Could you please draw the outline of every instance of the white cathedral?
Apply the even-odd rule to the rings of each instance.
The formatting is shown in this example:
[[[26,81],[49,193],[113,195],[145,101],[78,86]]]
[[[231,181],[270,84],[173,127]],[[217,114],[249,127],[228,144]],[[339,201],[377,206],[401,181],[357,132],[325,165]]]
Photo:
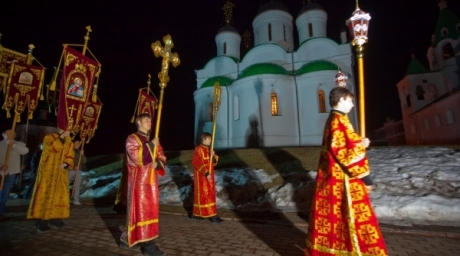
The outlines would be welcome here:
[[[214,142],[216,149],[297,146],[321,146],[324,126],[331,109],[329,103],[329,93],[336,85],[334,79],[339,70],[348,76],[347,88],[356,94],[352,63],[353,56],[351,44],[346,42],[346,31],[342,32],[340,44],[326,36],[327,14],[323,8],[315,3],[308,3],[299,12],[295,21],[299,40],[296,47],[294,40],[294,28],[293,17],[285,5],[276,1],[269,1],[260,7],[252,23],[254,39],[254,46],[241,58],[241,37],[237,30],[230,23],[231,18],[226,14],[226,25],[219,30],[215,38],[217,49],[217,56],[208,61],[202,69],[196,71],[197,81],[197,89],[194,93],[195,107],[195,134],[197,143],[202,132],[211,132],[213,124],[212,116],[214,84],[218,82],[221,87],[221,99],[216,120],[217,124]],[[355,108],[348,116],[357,130],[357,114]]]

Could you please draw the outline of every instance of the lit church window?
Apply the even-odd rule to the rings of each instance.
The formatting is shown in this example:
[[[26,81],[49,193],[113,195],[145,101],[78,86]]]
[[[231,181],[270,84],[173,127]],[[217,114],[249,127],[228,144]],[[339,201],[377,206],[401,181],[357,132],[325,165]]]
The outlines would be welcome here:
[[[277,97],[276,93],[271,93],[271,112],[272,116],[274,116],[278,115],[278,106]]]
[[[318,93],[319,110],[320,113],[326,113],[326,105],[324,91],[320,90]]]

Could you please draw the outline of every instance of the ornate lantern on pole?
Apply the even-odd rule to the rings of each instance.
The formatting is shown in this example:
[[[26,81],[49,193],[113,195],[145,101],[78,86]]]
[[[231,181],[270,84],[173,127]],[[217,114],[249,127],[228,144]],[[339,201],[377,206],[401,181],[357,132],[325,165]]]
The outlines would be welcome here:
[[[363,44],[367,42],[368,38],[367,36],[368,32],[369,22],[371,18],[369,14],[361,10],[358,5],[358,0],[356,0],[356,10],[352,13],[352,17],[347,20],[346,24],[349,28],[352,39],[352,45],[356,47],[356,53],[358,61],[359,85],[359,130],[362,137],[365,137],[366,132],[365,129],[365,112],[364,95],[365,97],[364,88],[364,82],[363,59]]]
[[[348,76],[339,70],[335,77],[335,82],[337,86],[342,87],[346,87],[347,84]]]

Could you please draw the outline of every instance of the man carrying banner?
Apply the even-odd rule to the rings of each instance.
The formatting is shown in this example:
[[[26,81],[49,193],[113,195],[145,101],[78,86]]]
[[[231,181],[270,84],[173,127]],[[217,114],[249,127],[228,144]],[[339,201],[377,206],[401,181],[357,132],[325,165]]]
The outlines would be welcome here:
[[[214,223],[220,223],[224,221],[217,215],[216,202],[215,177],[214,176],[214,167],[217,163],[218,157],[214,152],[210,150],[212,136],[210,133],[204,132],[201,136],[201,144],[196,147],[193,154],[192,163],[194,170],[194,195],[193,212],[191,216],[192,219],[197,219],[201,220],[205,218]]]
[[[49,225],[57,227],[62,227],[66,224],[61,220],[68,218],[70,214],[69,195],[68,169],[74,169],[74,157],[75,153],[73,149],[73,144],[71,140],[69,131],[61,131],[63,132],[49,134],[44,137],[43,146],[43,151],[41,156],[35,184],[29,207],[27,219],[38,219],[37,226],[37,231],[40,233],[49,230]]]
[[[15,141],[14,138],[14,132],[11,130],[7,130],[2,133],[4,139],[0,143],[0,170],[2,175],[5,175],[3,187],[0,192],[0,221],[4,218],[3,214],[6,207],[6,203],[9,197],[9,194],[12,188],[17,177],[21,170],[21,163],[20,156],[27,154],[29,150],[23,142]],[[8,155],[9,160],[7,165],[5,165],[5,161],[8,147],[10,147],[9,157]]]
[[[128,179],[127,222],[126,229],[122,234],[120,240],[120,247],[128,246],[132,247],[137,244],[141,243],[144,248],[144,255],[156,256],[161,255],[165,255],[155,244],[154,239],[158,237],[159,231],[159,197],[158,178],[157,173],[163,176],[166,159],[158,138],[149,141],[149,132],[151,129],[151,119],[150,115],[145,113],[137,116],[135,120],[138,132],[130,135],[129,135],[126,141],[126,149],[128,173]],[[153,159],[153,150],[155,146],[157,149],[157,158]]]

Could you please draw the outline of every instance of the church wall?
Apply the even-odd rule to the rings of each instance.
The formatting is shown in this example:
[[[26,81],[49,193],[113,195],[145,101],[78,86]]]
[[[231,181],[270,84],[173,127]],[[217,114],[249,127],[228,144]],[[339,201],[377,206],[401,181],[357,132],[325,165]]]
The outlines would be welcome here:
[[[207,63],[203,69],[196,71],[197,81],[197,89],[209,78],[221,75],[229,77],[235,80],[238,76],[238,65],[230,58],[225,56],[221,56],[212,59]]]
[[[460,81],[459,83],[460,71],[459,66],[460,60],[460,56],[456,56],[445,61],[446,66],[440,71],[445,79],[446,82],[447,80],[446,87],[447,91],[451,91],[455,89],[460,89]]]
[[[283,11],[277,10],[271,10],[260,14],[253,20],[253,33],[255,38],[254,40],[255,46],[262,44],[269,43],[285,42],[291,45],[292,50],[294,46],[293,35],[293,19],[291,15]],[[272,35],[272,41],[269,40],[269,32],[268,25],[271,24],[272,29],[271,37]],[[283,23],[286,27],[286,42],[284,39],[284,32]]]
[[[313,37],[326,37],[327,15],[324,11],[308,11],[310,12],[305,12],[301,15],[297,17],[296,21],[297,29],[299,36],[299,45],[306,40],[310,38],[308,25],[309,23],[312,25]]]
[[[440,144],[460,144],[460,91],[450,96],[435,104],[431,105],[417,113],[413,115],[416,122],[419,125],[418,130],[417,138],[419,138],[419,143],[423,145]]]
[[[217,47],[217,56],[219,56],[223,55],[235,57],[235,58],[240,59],[240,49],[241,37],[236,33],[227,31],[218,34],[215,39]],[[226,53],[224,53],[224,43],[226,43]]]
[[[318,146],[322,144],[323,129],[331,108],[329,102],[329,92],[336,86],[333,78],[335,77],[336,71],[319,71],[317,72],[307,73],[297,78],[299,105],[300,135],[301,145],[305,146],[309,145],[314,146]],[[320,114],[319,100],[318,93],[321,89],[324,93],[325,99],[326,112]]]
[[[440,72],[431,72],[433,73],[428,73],[413,75],[409,75],[408,78],[410,86],[411,101],[414,111],[416,111],[424,107],[438,97],[446,93],[446,89],[444,85],[446,84],[442,75]]]
[[[339,55],[339,51],[337,43],[329,39],[321,38],[314,38],[303,44],[296,52],[294,56],[294,62],[300,62],[307,63],[314,60],[325,59],[331,58]],[[346,52],[341,53],[345,54]]]
[[[265,44],[267,45],[262,45],[255,48],[248,52],[241,61],[239,70],[242,71],[248,67],[254,64],[261,63],[273,63],[281,65],[292,62],[290,55],[283,49],[279,46],[274,44]]]

